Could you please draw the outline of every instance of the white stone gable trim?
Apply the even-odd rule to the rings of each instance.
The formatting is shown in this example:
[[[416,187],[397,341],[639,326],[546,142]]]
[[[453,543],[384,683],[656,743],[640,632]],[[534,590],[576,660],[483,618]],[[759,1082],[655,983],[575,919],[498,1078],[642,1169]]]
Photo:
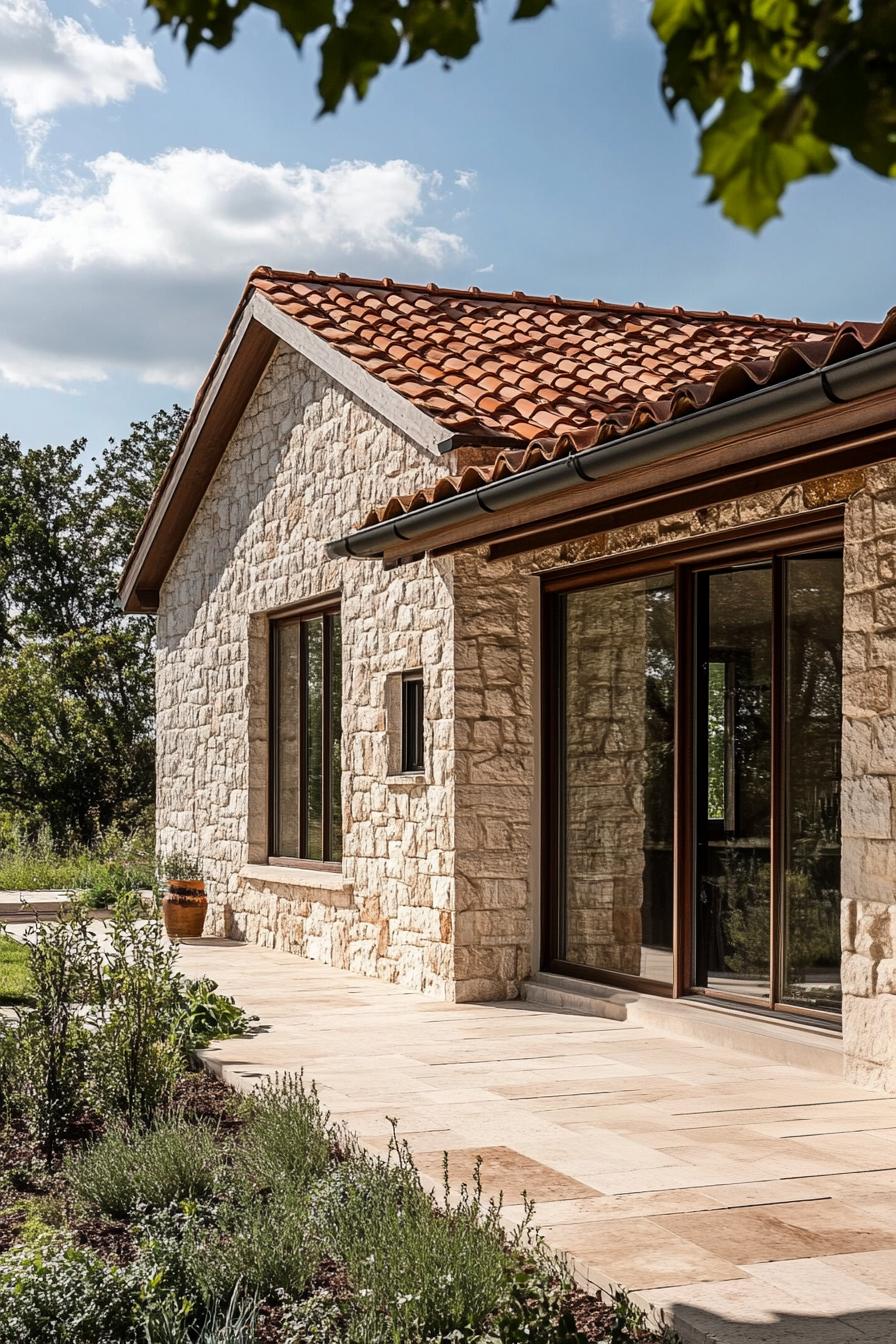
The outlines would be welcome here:
[[[446,428],[421,411],[399,392],[371,374],[298,321],[284,313],[257,290],[246,308],[253,318],[266,327],[282,341],[391,423],[424,450],[438,454],[450,447],[452,435]]]

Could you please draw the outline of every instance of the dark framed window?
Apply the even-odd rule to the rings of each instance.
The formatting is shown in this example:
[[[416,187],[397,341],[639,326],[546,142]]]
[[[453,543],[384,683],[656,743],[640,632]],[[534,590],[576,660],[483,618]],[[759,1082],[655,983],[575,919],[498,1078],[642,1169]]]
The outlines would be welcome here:
[[[270,703],[270,782],[269,853],[273,861],[339,864],[342,852],[341,770],[341,720],[342,692],[340,612],[336,603],[271,622]]]
[[[424,699],[422,670],[403,673],[402,684],[401,713],[401,770],[405,773],[421,773],[424,768]]]

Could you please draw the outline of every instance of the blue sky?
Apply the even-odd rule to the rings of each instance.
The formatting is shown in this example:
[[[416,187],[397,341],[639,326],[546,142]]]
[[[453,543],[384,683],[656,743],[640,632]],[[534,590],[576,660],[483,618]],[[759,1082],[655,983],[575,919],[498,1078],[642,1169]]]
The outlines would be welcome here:
[[[188,405],[253,264],[335,270],[449,284],[827,319],[879,319],[896,300],[895,187],[847,164],[835,176],[796,187],[785,197],[783,217],[754,239],[702,204],[706,184],[694,176],[695,128],[684,113],[671,123],[658,96],[659,51],[640,0],[566,0],[535,22],[510,24],[507,0],[489,0],[484,42],[470,60],[446,73],[434,61],[384,73],[363,104],[348,103],[333,117],[316,120],[315,53],[299,58],[268,15],[249,16],[230,52],[201,51],[190,65],[167,33],[158,35],[136,0],[0,0],[0,429],[30,444],[87,436],[92,448],[174,399]]]

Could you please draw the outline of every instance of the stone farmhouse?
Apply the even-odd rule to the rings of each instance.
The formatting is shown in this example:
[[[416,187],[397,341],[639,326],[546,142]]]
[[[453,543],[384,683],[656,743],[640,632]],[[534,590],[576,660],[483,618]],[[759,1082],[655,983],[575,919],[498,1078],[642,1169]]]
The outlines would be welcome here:
[[[120,584],[124,609],[157,616],[158,830],[161,849],[189,848],[204,864],[214,929],[459,1002],[526,996],[622,1017],[633,1005],[752,1032],[756,1050],[791,1039],[842,1053],[848,1077],[896,1089],[896,310],[880,324],[839,325],[405,284],[257,269],[249,281],[150,507]]]

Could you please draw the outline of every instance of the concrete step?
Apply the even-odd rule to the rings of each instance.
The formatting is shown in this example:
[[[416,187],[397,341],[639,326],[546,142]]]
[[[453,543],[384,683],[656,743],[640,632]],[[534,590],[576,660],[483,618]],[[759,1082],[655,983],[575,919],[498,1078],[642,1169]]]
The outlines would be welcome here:
[[[775,1064],[808,1069],[829,1075],[841,1076],[843,1067],[841,1034],[832,1028],[796,1018],[784,1019],[714,1002],[699,996],[683,999],[672,999],[604,986],[542,971],[523,984],[521,994],[527,1003],[566,1012],[609,1018],[722,1048],[760,1056]]]
[[[0,891],[0,919],[19,918],[31,921],[35,918],[49,918],[57,915],[65,909],[70,899],[70,893],[58,891]]]

